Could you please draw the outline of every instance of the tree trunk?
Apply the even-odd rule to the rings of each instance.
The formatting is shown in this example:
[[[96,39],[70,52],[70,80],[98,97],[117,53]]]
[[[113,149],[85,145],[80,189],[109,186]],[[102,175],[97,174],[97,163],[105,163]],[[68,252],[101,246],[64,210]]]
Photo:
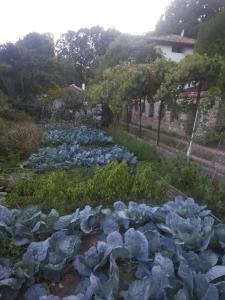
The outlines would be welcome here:
[[[190,158],[192,150],[192,147],[195,131],[196,133],[197,121],[199,110],[199,106],[201,97],[202,83],[200,82],[198,86],[196,100],[196,106],[194,116],[194,120],[192,128],[192,132],[189,144],[186,155],[188,162],[190,159]]]
[[[141,98],[139,101],[139,136],[141,139],[142,135],[142,107]]]
[[[162,117],[162,113],[163,103],[161,99],[160,103],[158,117],[158,123],[157,136],[156,145],[159,146],[160,137],[161,121]]]
[[[24,99],[24,82],[22,74],[21,74],[20,78],[21,86],[22,96]]]
[[[128,133],[130,129],[130,121],[129,110],[129,106],[127,106],[126,109],[126,120],[127,122],[126,127]]]

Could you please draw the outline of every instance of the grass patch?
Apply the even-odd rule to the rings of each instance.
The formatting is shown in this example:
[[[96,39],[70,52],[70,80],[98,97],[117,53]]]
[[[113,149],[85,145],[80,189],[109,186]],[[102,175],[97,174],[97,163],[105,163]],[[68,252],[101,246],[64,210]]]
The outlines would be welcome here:
[[[139,161],[149,161],[153,163],[159,163],[163,162],[161,156],[157,154],[153,147],[146,143],[137,141],[133,138],[129,137],[123,130],[117,127],[112,127],[108,129],[107,130],[108,133],[113,136],[113,138],[114,142],[123,146],[133,153],[138,157]]]

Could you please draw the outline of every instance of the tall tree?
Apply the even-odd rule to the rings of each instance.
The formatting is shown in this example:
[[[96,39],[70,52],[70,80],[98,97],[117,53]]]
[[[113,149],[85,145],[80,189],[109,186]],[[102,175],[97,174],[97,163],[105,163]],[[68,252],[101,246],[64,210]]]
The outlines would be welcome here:
[[[220,12],[225,9],[225,0],[174,0],[167,8],[165,14],[161,16],[161,17],[156,26],[156,33],[161,34],[180,34],[184,29],[184,34],[189,37],[196,38],[198,32],[199,26],[204,22],[209,20],[214,17]]]
[[[8,66],[8,70],[5,69],[0,75],[1,80],[0,81],[0,86],[5,92],[7,89],[7,94],[11,97],[19,97],[22,99],[26,100],[35,95],[42,93],[49,86],[53,84],[57,81],[56,66],[56,60],[54,52],[54,39],[48,34],[30,33],[21,40],[14,44],[8,43],[0,46],[0,64]],[[8,82],[10,86],[6,86]]]
[[[198,36],[196,47],[196,51],[202,54],[206,53],[210,56],[219,55],[225,56],[225,12],[221,12],[214,18],[202,24],[199,31]]]
[[[89,97],[94,103],[101,102],[108,104],[113,112],[117,119],[121,113],[123,107],[127,107],[128,111],[131,106],[133,99],[131,95],[130,84],[130,67],[125,65],[118,65],[113,68],[109,68],[104,71],[103,75],[102,80],[95,84],[90,85],[88,89],[88,93]],[[127,118],[127,124],[129,127],[129,121]]]
[[[67,58],[73,66],[76,76],[74,80],[78,84],[87,83],[88,79],[93,76],[94,67],[95,67],[98,57],[104,55],[111,42],[119,35],[119,32],[114,30],[109,30],[105,31],[102,27],[97,26],[89,29],[83,28],[77,31],[69,31],[61,36],[61,38],[57,41],[56,46],[57,56]]]

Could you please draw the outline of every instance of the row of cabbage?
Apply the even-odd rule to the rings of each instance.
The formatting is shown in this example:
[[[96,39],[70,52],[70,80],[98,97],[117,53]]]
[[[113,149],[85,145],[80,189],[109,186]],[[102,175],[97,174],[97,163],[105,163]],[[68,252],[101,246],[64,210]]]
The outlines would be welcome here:
[[[32,168],[38,171],[46,171],[52,169],[67,169],[78,166],[81,167],[97,167],[105,165],[113,161],[119,161],[117,162],[126,161],[130,165],[135,165],[137,161],[136,156],[128,151],[121,147],[116,145],[112,147],[108,147],[106,148],[100,147],[92,149],[86,149],[78,144],[66,145],[68,144],[64,144],[54,148],[48,147],[40,149],[38,153],[32,154],[28,161],[26,165],[28,168]]]
[[[125,149],[117,145],[112,145],[112,137],[100,130],[89,128],[85,126],[79,126],[61,130],[50,130],[45,133],[44,138],[44,143],[55,145],[55,147],[47,147],[40,149],[38,153],[32,154],[26,165],[28,167],[40,171],[45,171],[51,169],[67,169],[75,166],[94,167],[98,167],[109,163],[113,161],[125,161],[130,165],[136,164],[137,160],[134,154],[129,152]],[[94,145],[97,147],[88,149],[82,146]]]
[[[96,144],[101,145],[105,145],[110,144],[114,141],[112,141],[112,137],[108,135],[103,131],[98,129],[90,128],[86,126],[79,126],[77,127],[70,127],[67,129],[60,129],[48,130],[44,135],[44,141],[45,143],[49,143],[54,145],[63,144],[70,144],[91,145]]]
[[[225,242],[225,224],[215,224],[209,210],[204,206],[200,206],[191,199],[176,198],[174,202],[168,202],[161,207],[153,207],[132,202],[127,205],[120,201],[114,203],[113,209],[86,206],[82,211],[78,209],[70,215],[60,217],[54,209],[47,215],[43,214],[38,206],[32,207],[22,211],[16,210],[9,210],[4,207],[0,207],[0,236],[2,245],[11,243],[16,247],[24,247],[24,253],[19,262],[13,265],[8,259],[0,257],[0,294],[2,300],[15,299],[23,287],[25,300],[89,300],[93,299],[104,300],[123,299],[127,300],[172,299],[181,300],[185,299],[208,300],[214,300],[225,299],[225,258],[224,254]],[[71,294],[61,298],[55,295],[51,295],[46,287],[46,282],[58,282],[64,277],[65,268],[70,264],[80,276],[80,282],[73,287]],[[120,273],[121,265],[132,265],[132,280],[128,282],[126,290],[121,290]],[[98,232],[98,240],[84,253],[80,252],[82,241],[91,234]]]

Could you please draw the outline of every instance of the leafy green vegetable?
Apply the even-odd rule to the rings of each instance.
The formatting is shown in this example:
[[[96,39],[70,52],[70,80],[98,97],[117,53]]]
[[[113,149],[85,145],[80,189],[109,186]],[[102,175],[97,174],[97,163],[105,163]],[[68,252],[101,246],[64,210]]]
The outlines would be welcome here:
[[[0,207],[0,222],[1,244],[13,244],[14,247],[22,250],[23,254],[15,264],[5,257],[0,257],[0,295],[3,300],[16,299],[19,293],[23,291],[25,299],[89,300],[96,299],[101,300],[132,299],[157,299],[198,300],[223,299],[225,292],[224,224],[215,224],[206,207],[200,206],[191,199],[178,198],[173,202],[169,202],[161,207],[153,207],[135,202],[131,202],[127,205],[121,201],[115,202],[112,209],[107,208],[86,206],[83,210],[78,209],[70,215],[60,216],[54,209],[48,214],[43,214],[39,206],[28,207],[24,210],[10,210],[4,207]],[[50,294],[48,290],[40,284],[40,280],[50,282],[59,282],[72,265],[80,276],[80,282],[75,286],[71,295],[63,298]],[[83,250],[82,241],[90,239],[90,234],[97,232],[97,239]],[[121,282],[123,268],[129,269],[129,279],[122,289]]]

